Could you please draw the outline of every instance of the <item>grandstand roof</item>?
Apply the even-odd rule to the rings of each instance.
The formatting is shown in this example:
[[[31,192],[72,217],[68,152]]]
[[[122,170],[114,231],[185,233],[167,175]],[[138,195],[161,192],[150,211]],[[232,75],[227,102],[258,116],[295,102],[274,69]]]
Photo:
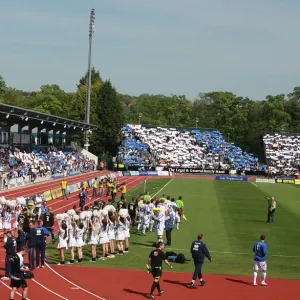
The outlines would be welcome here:
[[[31,125],[35,127],[42,127],[50,130],[54,129],[67,131],[66,130],[78,131],[83,130],[90,130],[92,131],[98,128],[94,125],[93,125],[68,119],[34,111],[26,109],[4,104],[0,104],[0,122],[4,122],[8,124],[21,124],[25,126]]]

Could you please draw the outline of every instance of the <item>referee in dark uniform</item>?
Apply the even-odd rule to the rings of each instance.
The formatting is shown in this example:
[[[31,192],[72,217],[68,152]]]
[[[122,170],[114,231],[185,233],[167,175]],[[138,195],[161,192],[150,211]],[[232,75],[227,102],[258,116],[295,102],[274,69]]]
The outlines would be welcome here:
[[[192,288],[196,288],[195,285],[196,278],[198,277],[200,281],[200,286],[204,286],[205,282],[202,278],[202,272],[201,272],[205,257],[211,262],[212,260],[208,249],[206,246],[203,242],[203,234],[199,234],[197,240],[192,243],[190,252],[191,250],[192,257],[194,261],[195,268],[190,286],[188,287]]]
[[[154,281],[151,288],[150,293],[148,296],[149,299],[156,299],[153,295],[154,290],[157,288],[159,295],[163,295],[163,290],[161,290],[159,281],[162,275],[162,262],[163,262],[171,268],[173,268],[170,264],[168,260],[167,260],[163,251],[164,247],[164,243],[162,242],[158,242],[157,244],[157,248],[150,253],[148,261],[148,266],[151,271]]]

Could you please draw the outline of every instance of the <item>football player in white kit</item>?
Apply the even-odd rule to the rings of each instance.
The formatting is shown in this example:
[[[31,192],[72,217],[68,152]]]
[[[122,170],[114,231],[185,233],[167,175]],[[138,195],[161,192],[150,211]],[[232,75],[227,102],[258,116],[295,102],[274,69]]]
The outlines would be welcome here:
[[[149,227],[150,217],[150,209],[148,204],[147,206],[146,200],[143,200],[143,203],[139,205],[138,211],[139,209],[139,221],[137,230],[139,233],[139,231],[142,226],[142,232],[145,236],[146,234],[146,228]]]
[[[153,208],[153,211],[152,218],[155,222],[155,232],[157,236],[157,242],[163,242],[163,236],[165,224],[165,215],[161,210],[161,208]]]
[[[149,231],[152,232],[153,230],[154,220],[152,218],[153,209],[155,208],[154,199],[151,199],[151,200],[149,204],[150,217],[149,218],[149,227],[150,225]]]

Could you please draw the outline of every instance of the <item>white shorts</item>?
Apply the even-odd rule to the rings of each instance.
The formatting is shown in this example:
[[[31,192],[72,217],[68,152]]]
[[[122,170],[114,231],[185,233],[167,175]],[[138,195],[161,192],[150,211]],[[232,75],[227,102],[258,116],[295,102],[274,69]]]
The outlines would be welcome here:
[[[68,249],[67,244],[67,240],[61,240],[63,241],[59,241],[57,248],[58,249],[62,249],[63,248]]]
[[[97,245],[98,243],[98,239],[94,238],[96,239],[92,239],[89,241],[89,245]]]
[[[112,241],[110,240],[115,240],[115,233],[113,232],[109,232],[108,235],[109,240]]]
[[[155,231],[155,234],[158,236],[163,236],[164,233],[164,229],[158,228],[160,229],[156,229]]]
[[[73,237],[71,238],[69,238],[68,245],[69,248],[74,247],[78,246],[77,245],[76,239]]]
[[[76,239],[76,247],[79,248],[83,247],[84,243],[82,239],[78,239],[77,241]]]
[[[130,237],[130,231],[128,230],[126,231],[125,232],[125,237],[128,238]]]
[[[261,271],[266,272],[267,270],[267,262],[265,261],[260,262],[258,261],[254,261],[254,271],[256,272],[260,270],[263,270]]]
[[[109,243],[109,239],[108,236],[104,236],[106,237],[100,237],[99,244],[102,244],[100,245],[105,244]]]
[[[119,241],[124,241],[125,239],[125,234],[120,234],[116,236],[116,240]]]

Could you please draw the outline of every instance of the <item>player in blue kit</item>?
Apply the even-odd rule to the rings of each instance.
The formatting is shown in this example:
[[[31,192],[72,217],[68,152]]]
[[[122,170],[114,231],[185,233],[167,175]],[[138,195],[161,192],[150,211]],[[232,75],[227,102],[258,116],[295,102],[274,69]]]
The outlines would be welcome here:
[[[260,240],[254,244],[253,251],[255,253],[254,262],[254,276],[253,285],[255,286],[259,285],[257,283],[257,279],[258,271],[262,269],[262,280],[261,285],[266,286],[268,285],[265,281],[267,273],[267,267],[266,256],[268,253],[267,246],[265,242],[265,236],[261,234]]]

